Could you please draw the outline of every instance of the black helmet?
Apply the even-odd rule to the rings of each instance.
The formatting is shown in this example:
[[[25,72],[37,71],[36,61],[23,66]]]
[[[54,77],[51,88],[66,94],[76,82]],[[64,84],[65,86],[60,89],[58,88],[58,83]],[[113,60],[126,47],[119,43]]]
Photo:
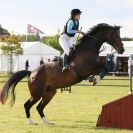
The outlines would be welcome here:
[[[71,12],[71,16],[75,16],[82,13],[79,9],[73,9]]]

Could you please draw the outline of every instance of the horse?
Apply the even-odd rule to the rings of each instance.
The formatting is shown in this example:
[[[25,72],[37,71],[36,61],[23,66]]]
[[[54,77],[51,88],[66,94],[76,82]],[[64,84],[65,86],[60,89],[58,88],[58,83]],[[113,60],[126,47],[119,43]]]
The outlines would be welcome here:
[[[106,42],[115,48],[118,53],[123,54],[124,50],[123,44],[120,37],[120,26],[112,26],[108,24],[104,23],[100,23],[95,26],[92,27],[80,40],[69,60],[70,62],[70,69],[64,72],[62,72],[62,66],[60,60],[60,59],[46,63],[38,67],[34,70],[31,72],[32,71],[22,70],[17,72],[9,78],[2,88],[0,95],[0,100],[3,105],[7,100],[9,92],[10,90],[11,98],[11,106],[13,106],[15,101],[15,87],[24,77],[28,76],[28,85],[31,97],[30,98],[26,103],[25,101],[24,107],[28,124],[35,124],[32,120],[30,116],[30,110],[33,105],[40,100],[40,102],[37,106],[36,108],[44,124],[53,124],[47,118],[43,112],[46,106],[51,100],[53,98],[57,91],[57,89],[67,87],[75,84],[82,81],[84,79],[91,75],[95,75],[99,74],[100,76],[100,70],[104,70],[100,63],[98,59],[100,49],[103,43]],[[98,69],[101,67],[103,69]]]

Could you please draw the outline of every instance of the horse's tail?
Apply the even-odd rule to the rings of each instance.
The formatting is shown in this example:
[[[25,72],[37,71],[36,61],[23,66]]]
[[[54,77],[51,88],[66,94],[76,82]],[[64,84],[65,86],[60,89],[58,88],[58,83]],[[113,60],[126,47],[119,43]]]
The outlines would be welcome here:
[[[20,82],[25,76],[26,78],[26,76],[31,74],[31,71],[21,70],[23,71],[19,71],[15,73],[15,74],[10,77],[3,87],[1,92],[0,95],[0,100],[2,104],[6,104],[5,103],[8,97],[9,91],[10,89],[11,99],[11,103],[10,101],[11,106],[13,106],[15,101],[15,88],[18,82]]]

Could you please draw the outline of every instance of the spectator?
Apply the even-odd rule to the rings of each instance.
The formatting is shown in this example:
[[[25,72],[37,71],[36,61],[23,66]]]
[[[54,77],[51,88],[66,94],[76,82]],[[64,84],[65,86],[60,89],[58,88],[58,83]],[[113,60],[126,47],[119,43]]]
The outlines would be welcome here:
[[[25,63],[25,70],[27,70],[28,72],[29,64],[28,58]]]
[[[107,54],[106,61],[107,67],[109,72],[112,72],[113,70],[114,65],[113,60],[114,56],[111,54]]]
[[[44,64],[43,58],[41,58],[40,63],[40,65]]]
[[[117,70],[115,71],[122,72],[122,64],[121,60],[118,60],[117,63]]]

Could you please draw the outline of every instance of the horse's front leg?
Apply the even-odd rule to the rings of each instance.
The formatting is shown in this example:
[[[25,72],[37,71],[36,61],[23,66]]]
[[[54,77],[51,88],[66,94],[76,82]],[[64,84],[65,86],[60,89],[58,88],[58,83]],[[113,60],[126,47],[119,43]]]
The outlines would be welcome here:
[[[94,76],[93,81],[93,86],[94,86],[101,80],[102,80],[108,71],[108,70],[105,64],[101,63],[103,64],[99,63],[98,66],[98,74]]]

